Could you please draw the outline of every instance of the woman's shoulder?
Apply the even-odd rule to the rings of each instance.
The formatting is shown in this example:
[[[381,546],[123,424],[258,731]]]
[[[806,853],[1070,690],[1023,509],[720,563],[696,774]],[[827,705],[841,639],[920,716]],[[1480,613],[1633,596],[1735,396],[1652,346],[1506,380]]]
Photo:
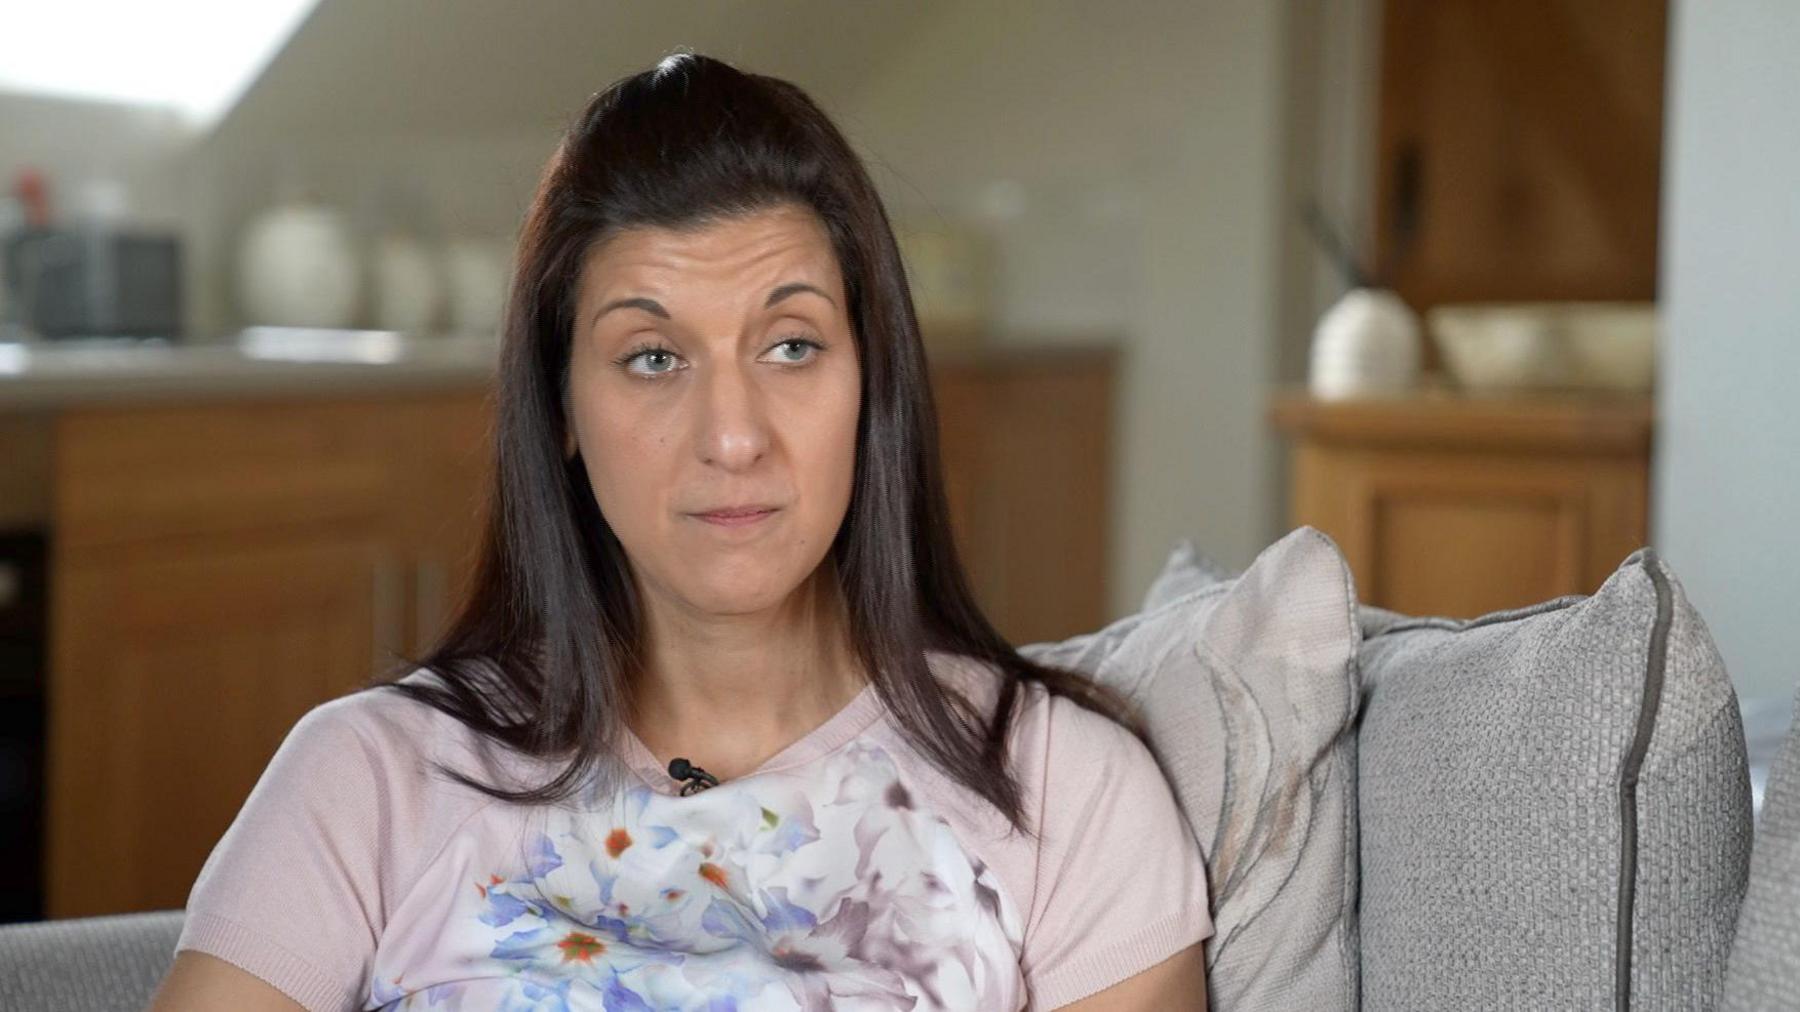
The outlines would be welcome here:
[[[369,942],[384,933],[388,918],[410,895],[425,870],[462,824],[492,804],[486,796],[443,776],[433,764],[453,754],[461,723],[397,689],[376,685],[312,706],[295,722],[197,876],[185,906],[188,912],[177,948],[203,950],[247,969],[292,995],[314,995],[320,1008],[358,998],[370,956]],[[409,685],[429,679],[411,674]]]
[[[458,723],[451,717],[398,687],[441,686],[441,678],[426,669],[418,669],[397,680],[366,686],[314,705],[301,716],[289,733],[290,742],[319,749],[356,746],[390,749],[398,753],[424,754],[436,738],[430,732],[442,730],[445,722]]]
[[[1014,751],[1044,764],[1078,765],[1096,760],[1150,761],[1148,747],[1128,728],[1107,716],[1088,708],[1069,696],[1054,692],[1041,681],[1020,680],[1015,694],[1009,735]],[[994,714],[1008,675],[992,662],[968,655],[931,651],[927,653],[939,678],[965,695],[986,718]]]
[[[442,775],[446,767],[462,770],[479,779],[492,781],[499,772],[517,772],[523,764],[454,716],[428,703],[417,693],[445,686],[441,676],[427,668],[417,668],[397,680],[368,686],[313,706],[293,725],[280,751],[290,761],[313,761],[330,768],[345,768],[346,773],[395,797],[415,798],[445,790],[462,794],[469,789]]]

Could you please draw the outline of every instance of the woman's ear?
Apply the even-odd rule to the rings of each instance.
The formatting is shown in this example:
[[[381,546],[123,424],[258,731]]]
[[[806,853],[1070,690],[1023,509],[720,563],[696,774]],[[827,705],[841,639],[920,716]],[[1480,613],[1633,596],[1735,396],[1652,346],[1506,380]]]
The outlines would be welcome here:
[[[565,434],[563,450],[565,461],[571,460],[576,456],[577,448],[574,433],[572,427],[565,429]]]

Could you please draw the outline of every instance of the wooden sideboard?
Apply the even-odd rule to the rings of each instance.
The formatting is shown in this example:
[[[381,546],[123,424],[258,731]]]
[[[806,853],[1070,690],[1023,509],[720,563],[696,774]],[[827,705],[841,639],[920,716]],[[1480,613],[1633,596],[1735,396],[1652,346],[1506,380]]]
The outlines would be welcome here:
[[[1593,592],[1626,556],[1647,542],[1649,470],[1653,431],[1652,402],[1648,396],[1608,395],[1477,396],[1429,388],[1408,395],[1324,402],[1299,391],[1283,391],[1272,400],[1270,419],[1292,442],[1290,522],[1319,528],[1336,540],[1349,561],[1363,602],[1409,614],[1469,617],[1565,594]]]
[[[46,433],[44,495],[51,538],[45,868],[46,915],[64,917],[181,906],[203,862],[293,723],[311,707],[360,685],[396,651],[414,654],[427,648],[470,576],[488,467],[491,406],[487,383],[448,390],[193,400],[172,403],[64,408],[20,431]],[[1017,642],[1066,637],[1104,623],[1113,353],[1105,349],[998,350],[934,356],[932,369],[954,534],[977,597],[1002,633]]]

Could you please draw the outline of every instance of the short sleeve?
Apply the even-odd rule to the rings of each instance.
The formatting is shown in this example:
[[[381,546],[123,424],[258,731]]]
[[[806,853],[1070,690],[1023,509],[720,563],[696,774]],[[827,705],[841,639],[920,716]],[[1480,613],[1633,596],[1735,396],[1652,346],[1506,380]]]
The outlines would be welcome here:
[[[290,731],[233,822],[206,861],[189,895],[186,918],[177,948],[206,952],[252,973],[310,1010],[360,1008],[384,916],[380,877],[382,842],[392,817],[385,765],[390,761],[357,726],[360,694],[331,702],[311,710]]]
[[[1213,934],[1203,856],[1152,753],[1129,730],[1062,697],[1048,696],[1042,779],[1041,832],[1035,890],[1020,963],[1036,1010],[1048,1010],[1082,999],[1141,972]]]

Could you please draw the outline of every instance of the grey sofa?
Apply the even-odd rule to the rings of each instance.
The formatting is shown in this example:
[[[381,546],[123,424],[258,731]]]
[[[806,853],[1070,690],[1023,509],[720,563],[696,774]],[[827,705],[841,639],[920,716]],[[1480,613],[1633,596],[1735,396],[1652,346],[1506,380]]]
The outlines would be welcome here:
[[[128,1010],[142,1012],[171,963],[184,912],[167,911],[62,920],[0,927],[0,1008],[15,1010]]]
[[[1352,727],[1362,755],[1360,830],[1360,1005],[1365,1008],[1800,1008],[1800,727],[1791,725],[1769,779],[1755,850],[1748,860],[1748,784],[1742,724],[1709,637],[1659,559],[1641,552],[1593,599],[1569,598],[1470,621],[1410,617],[1364,608],[1360,617],[1361,712]],[[143,1009],[171,960],[183,912],[171,911],[0,927],[0,1009]],[[1558,758],[1543,742],[1581,743],[1610,736],[1643,741],[1626,772],[1641,805],[1702,804],[1668,822],[1641,819],[1628,842],[1614,834],[1589,854],[1559,838],[1534,855],[1558,820],[1585,818],[1574,791],[1532,782]],[[1619,640],[1606,664],[1648,652],[1661,712],[1612,726],[1591,718],[1588,707],[1615,683],[1579,658],[1553,692],[1528,692],[1528,720],[1565,737],[1496,744],[1479,738],[1507,720],[1486,713],[1510,687],[1481,681],[1496,670],[1519,671],[1595,634]],[[1461,813],[1451,811],[1488,775],[1523,780],[1534,811]],[[1518,925],[1540,909],[1544,920],[1599,924],[1597,948],[1550,950],[1557,938]],[[1490,857],[1497,839],[1514,864],[1529,864],[1530,895],[1492,897]],[[1469,959],[1438,939],[1491,929],[1495,954]],[[1160,596],[1191,592],[1190,585],[1233,578],[1196,560]],[[1701,938],[1704,959],[1670,960],[1670,939]],[[1462,854],[1431,849],[1431,835],[1482,837]],[[1507,750],[1502,769],[1470,762],[1468,756]],[[1382,905],[1405,905],[1407,924],[1383,919]],[[1618,872],[1619,844],[1626,843],[1634,876]],[[1551,763],[1540,768],[1518,762],[1521,747]],[[1432,972],[1431,961],[1460,960],[1453,972]],[[1371,785],[1370,770],[1406,771]],[[1692,743],[1664,755],[1663,739]],[[1666,824],[1691,827],[1670,836]]]

